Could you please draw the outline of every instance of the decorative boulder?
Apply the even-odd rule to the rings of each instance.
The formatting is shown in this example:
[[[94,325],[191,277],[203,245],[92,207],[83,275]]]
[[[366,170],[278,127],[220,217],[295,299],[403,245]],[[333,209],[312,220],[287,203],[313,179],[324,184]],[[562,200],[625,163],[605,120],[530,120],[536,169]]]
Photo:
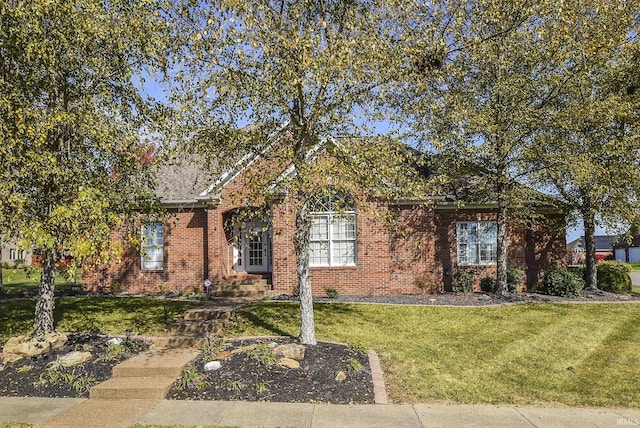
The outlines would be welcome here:
[[[293,359],[289,358],[282,358],[278,361],[278,365],[282,366],[287,368],[294,369],[300,368],[300,363],[297,361]]]
[[[345,380],[346,379],[346,375],[344,371],[339,371],[336,376],[335,379],[336,381],[341,382]]]
[[[88,361],[94,356],[89,352],[73,351],[58,357],[55,362],[50,363],[52,366],[63,367],[69,367],[84,363],[84,362]]]
[[[67,342],[67,336],[62,333],[56,333],[54,332],[40,336],[32,337],[24,335],[11,338],[4,344],[3,352],[6,358],[5,361],[16,361],[22,358],[40,355],[61,347]]]
[[[287,358],[299,361],[303,360],[305,356],[305,346],[298,344],[284,344],[275,347],[271,352],[273,356]]]
[[[211,362],[207,362],[204,366],[204,369],[206,372],[218,370],[221,366],[221,365],[220,361],[209,361]]]

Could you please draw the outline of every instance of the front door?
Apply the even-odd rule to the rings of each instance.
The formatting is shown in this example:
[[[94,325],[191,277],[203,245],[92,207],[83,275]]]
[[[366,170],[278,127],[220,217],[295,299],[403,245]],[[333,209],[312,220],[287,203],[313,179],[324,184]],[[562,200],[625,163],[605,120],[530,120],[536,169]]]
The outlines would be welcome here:
[[[238,235],[236,240],[238,247],[235,259],[234,268],[237,271],[244,271],[248,273],[259,272],[272,272],[271,251],[271,229],[267,223],[251,222],[253,223],[247,223],[245,227],[238,229]]]

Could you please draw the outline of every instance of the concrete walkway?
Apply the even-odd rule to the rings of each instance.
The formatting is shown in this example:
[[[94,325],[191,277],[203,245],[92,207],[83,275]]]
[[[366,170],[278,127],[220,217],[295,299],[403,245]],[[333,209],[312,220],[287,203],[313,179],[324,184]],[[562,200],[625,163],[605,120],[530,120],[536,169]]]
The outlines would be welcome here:
[[[629,272],[630,277],[632,281],[632,284],[636,286],[640,286],[640,271],[632,271],[634,272]]]
[[[20,422],[32,424],[38,427],[128,427],[135,424],[150,425],[296,427],[607,427],[640,426],[640,409],[566,408],[557,408],[468,405],[455,406],[426,404],[410,405],[340,405],[206,401],[148,400],[57,399],[44,398],[0,397],[0,422]]]

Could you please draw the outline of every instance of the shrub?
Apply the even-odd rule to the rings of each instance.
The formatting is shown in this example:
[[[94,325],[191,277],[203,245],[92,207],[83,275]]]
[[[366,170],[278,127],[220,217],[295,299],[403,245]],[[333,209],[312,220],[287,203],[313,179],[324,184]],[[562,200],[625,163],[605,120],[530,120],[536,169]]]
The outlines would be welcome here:
[[[550,270],[545,276],[542,291],[547,294],[565,297],[578,297],[584,286],[584,280],[579,276],[565,268]]]
[[[628,264],[615,261],[606,261],[597,264],[597,282],[598,286],[601,290],[617,294],[629,294],[632,290],[632,283],[629,275],[630,267]]]
[[[328,297],[332,299],[337,299],[339,296],[339,294],[337,290],[333,288],[327,287],[326,289],[325,287],[325,292]]]
[[[481,279],[480,284],[481,291],[489,293],[491,293],[495,292],[496,286],[496,282],[497,282],[496,278],[490,277],[486,277]]]
[[[459,270],[454,273],[453,278],[452,285],[453,291],[460,292],[468,293],[473,291],[473,279],[474,275],[472,272],[464,270]]]
[[[508,291],[512,293],[516,291],[520,285],[521,282],[524,276],[524,271],[517,269],[507,269],[507,281]]]
[[[438,282],[435,278],[433,274],[426,273],[414,279],[414,285],[422,291],[426,293],[433,294],[438,292]]]

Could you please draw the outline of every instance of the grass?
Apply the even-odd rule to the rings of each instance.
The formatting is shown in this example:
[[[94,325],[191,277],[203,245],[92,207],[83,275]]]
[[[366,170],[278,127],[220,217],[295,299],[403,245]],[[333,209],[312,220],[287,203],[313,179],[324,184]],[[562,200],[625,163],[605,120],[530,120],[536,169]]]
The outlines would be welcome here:
[[[631,265],[631,270],[634,271],[640,271],[640,262],[632,262],[628,264]]]
[[[171,322],[181,318],[185,311],[199,305],[196,301],[178,301],[140,297],[69,297],[56,299],[56,305],[54,313],[55,327],[57,331],[76,332],[98,331],[102,333],[119,334],[124,334],[126,329],[131,329],[133,334],[148,335],[156,335],[162,333],[166,330],[164,307],[165,303],[167,308],[167,322]],[[0,344],[4,343],[9,337],[27,333],[32,330],[35,307],[35,300],[18,300],[16,301],[0,301]]]
[[[3,285],[9,298],[37,295],[38,287],[40,279],[41,268],[35,266],[31,266],[27,268],[7,269],[2,269],[2,273]],[[74,291],[80,291],[80,272],[75,277],[67,278],[62,272],[56,271],[56,293],[66,293]]]
[[[376,350],[381,358],[390,398],[397,403],[434,402],[510,404],[562,404],[572,406],[640,407],[640,385],[636,381],[640,376],[640,304],[545,304],[515,305],[486,308],[451,308],[419,306],[316,304],[315,311],[318,340],[337,341]],[[298,305],[294,303],[256,303],[241,310],[238,324],[224,334],[228,336],[261,335],[297,335],[299,331]]]

